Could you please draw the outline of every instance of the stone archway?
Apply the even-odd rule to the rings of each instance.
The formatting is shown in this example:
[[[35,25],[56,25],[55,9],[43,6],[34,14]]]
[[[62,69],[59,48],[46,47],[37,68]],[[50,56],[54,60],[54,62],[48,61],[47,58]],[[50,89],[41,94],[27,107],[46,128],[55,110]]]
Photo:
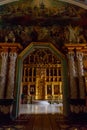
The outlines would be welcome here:
[[[29,55],[30,51],[31,52],[35,49],[36,49],[40,48],[38,49],[47,48],[53,53],[57,56],[58,56],[59,59],[61,59],[62,68],[63,78],[63,114],[67,116],[69,111],[68,98],[68,93],[69,95],[68,88],[68,81],[67,68],[67,64],[65,56],[51,43],[45,42],[31,42],[33,43],[29,44],[29,46],[28,46],[19,54],[17,62],[17,69],[16,73],[17,71],[16,78],[16,97],[15,102],[13,108],[13,118],[17,117],[19,113],[19,108],[20,102],[19,104],[20,98],[20,91],[21,91],[20,89],[22,78],[23,60]]]

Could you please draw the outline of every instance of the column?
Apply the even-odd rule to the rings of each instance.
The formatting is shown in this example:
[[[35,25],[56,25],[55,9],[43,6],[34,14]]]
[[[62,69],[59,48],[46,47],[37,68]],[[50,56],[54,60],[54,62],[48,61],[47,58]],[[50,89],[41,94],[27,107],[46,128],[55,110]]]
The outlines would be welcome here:
[[[1,75],[0,86],[0,99],[3,99],[4,97],[4,93],[5,89],[6,79],[7,67],[8,53],[9,52],[1,52],[2,61],[1,68],[1,73],[0,77]]]
[[[62,86],[62,82],[60,82],[59,87],[60,94],[61,96],[61,101],[62,99],[62,94],[63,96],[62,89],[63,89]]]
[[[73,52],[69,52],[68,55],[69,64],[69,68],[70,82],[70,98],[72,99],[76,99],[77,97],[77,88],[75,80],[75,77],[77,77],[77,71],[75,66],[74,57],[74,53]]]
[[[35,99],[38,99],[38,94],[39,96],[38,90],[38,86],[39,78],[38,74],[39,76],[38,70],[39,72],[38,66],[36,69],[36,94]]]
[[[51,88],[52,86],[52,96],[54,96],[54,84],[52,84]]]
[[[59,83],[60,89],[59,90],[62,95],[62,82]]]
[[[8,83],[7,88],[8,86],[7,90],[7,94],[6,98],[9,99],[13,99],[14,83],[15,75],[15,67],[17,55],[18,54],[14,52],[10,52],[9,54],[10,60],[9,68],[8,79]]]
[[[47,99],[47,84],[45,82],[45,99]],[[46,80],[45,79],[45,81],[46,81]]]
[[[83,62],[83,53],[79,52],[77,52],[77,56],[78,64],[78,69],[79,83],[79,87],[80,93],[79,96],[80,94],[80,99],[84,99],[85,97],[85,84],[84,75]]]

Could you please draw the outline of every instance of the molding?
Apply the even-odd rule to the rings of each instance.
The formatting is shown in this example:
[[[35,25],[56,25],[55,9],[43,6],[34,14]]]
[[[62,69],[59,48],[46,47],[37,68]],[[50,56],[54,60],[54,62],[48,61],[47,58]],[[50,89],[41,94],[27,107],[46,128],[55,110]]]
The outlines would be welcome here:
[[[2,5],[7,4],[13,2],[18,1],[20,0],[0,0],[0,5]]]
[[[87,3],[86,2],[82,2],[79,0],[78,1],[74,0],[58,0],[64,2],[65,2],[78,6],[82,8],[87,9]]]
[[[79,0],[75,1],[77,0],[58,0],[61,2],[65,2],[78,6],[82,8],[87,9],[87,5],[86,1],[83,2]],[[18,0],[0,0],[0,5],[2,5],[10,3],[17,1],[20,1]]]

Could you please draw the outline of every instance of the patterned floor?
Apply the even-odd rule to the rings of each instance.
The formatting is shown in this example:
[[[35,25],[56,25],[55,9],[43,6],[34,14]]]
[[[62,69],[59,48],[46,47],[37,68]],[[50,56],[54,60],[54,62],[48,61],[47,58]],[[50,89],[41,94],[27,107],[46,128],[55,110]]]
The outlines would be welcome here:
[[[0,125],[0,130],[87,130],[87,122],[83,122],[79,121],[80,122],[73,121],[75,122],[71,121],[70,121],[66,119],[61,115],[57,114],[39,114],[35,115],[37,114],[32,115],[28,114],[22,114],[24,115],[20,115],[20,116],[17,120],[8,122],[6,124],[5,122],[1,124]]]

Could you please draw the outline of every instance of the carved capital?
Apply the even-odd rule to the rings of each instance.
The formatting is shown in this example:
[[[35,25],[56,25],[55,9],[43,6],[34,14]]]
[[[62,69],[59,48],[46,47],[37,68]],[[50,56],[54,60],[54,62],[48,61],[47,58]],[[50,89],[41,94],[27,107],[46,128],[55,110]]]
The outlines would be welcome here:
[[[82,61],[83,57],[83,53],[79,52],[78,51],[76,55],[79,60]]]
[[[11,52],[10,51],[9,56],[13,58],[17,58],[17,53],[15,52]]]
[[[1,52],[1,57],[5,59],[6,57],[6,60],[8,56],[8,52]]]
[[[67,56],[69,59],[75,58],[73,57],[75,56],[74,52],[69,52]]]

